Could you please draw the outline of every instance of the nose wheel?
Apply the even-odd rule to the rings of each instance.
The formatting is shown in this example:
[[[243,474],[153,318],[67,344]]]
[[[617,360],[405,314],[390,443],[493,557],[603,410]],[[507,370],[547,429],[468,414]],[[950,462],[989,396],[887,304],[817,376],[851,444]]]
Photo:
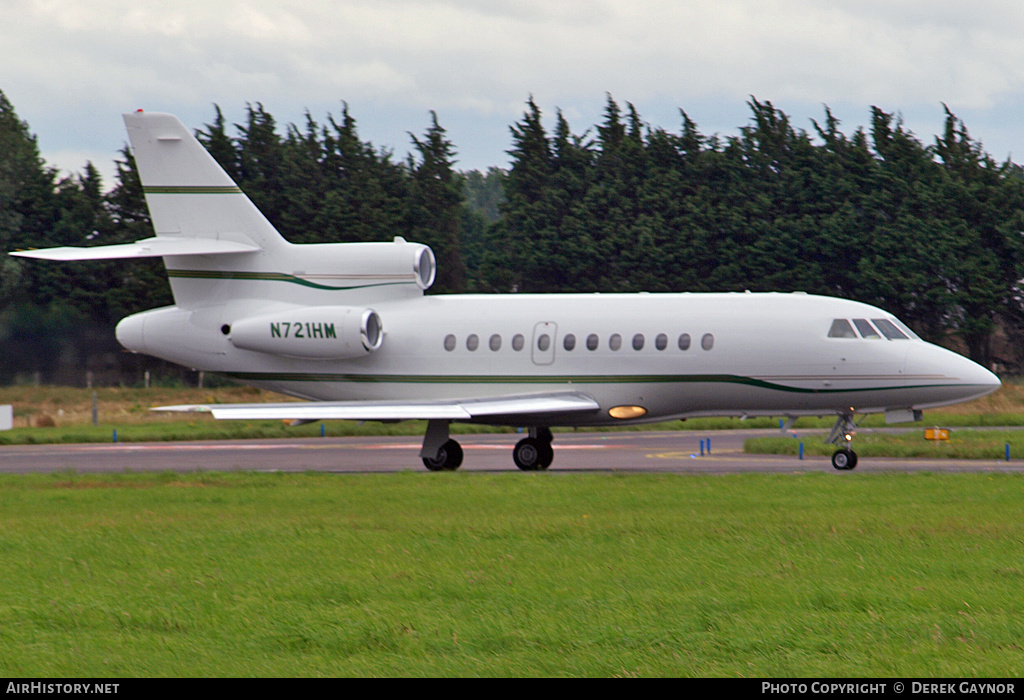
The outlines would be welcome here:
[[[833,467],[837,470],[851,470],[855,468],[858,460],[857,455],[850,446],[856,427],[851,413],[844,413],[839,415],[826,441],[829,444],[837,444],[842,445],[833,454],[831,459]]]
[[[842,448],[833,453],[831,460],[834,468],[838,470],[850,470],[854,469],[857,463],[857,455],[852,449],[846,448]]]

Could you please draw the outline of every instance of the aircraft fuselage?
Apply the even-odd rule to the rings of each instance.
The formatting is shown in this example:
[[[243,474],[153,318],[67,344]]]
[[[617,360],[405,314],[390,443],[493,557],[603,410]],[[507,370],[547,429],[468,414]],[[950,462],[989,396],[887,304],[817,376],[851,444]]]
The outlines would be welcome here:
[[[989,393],[999,382],[991,373],[957,354],[913,337],[828,337],[834,319],[893,319],[887,312],[858,302],[804,294],[642,294],[442,295],[395,299],[372,304],[384,328],[379,348],[354,359],[334,360],[292,356],[317,352],[303,348],[339,342],[339,329],[326,314],[321,320],[301,306],[241,302],[187,310],[171,307],[129,317],[118,326],[118,339],[130,349],[290,395],[318,401],[461,399],[573,390],[591,395],[601,406],[600,412],[551,417],[564,425],[605,425],[709,415],[788,415],[881,411],[895,407],[919,409],[957,402]],[[237,348],[231,336],[238,321],[259,314],[268,319],[251,332],[264,332],[266,352]],[[621,405],[642,407],[643,414],[615,419],[608,411]],[[475,422],[506,422],[486,417]]]

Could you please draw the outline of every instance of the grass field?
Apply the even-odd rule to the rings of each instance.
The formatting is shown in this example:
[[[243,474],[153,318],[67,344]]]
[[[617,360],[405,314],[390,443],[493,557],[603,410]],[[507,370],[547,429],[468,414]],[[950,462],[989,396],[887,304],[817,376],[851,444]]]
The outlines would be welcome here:
[[[829,472],[734,475],[403,473],[371,475],[209,473],[0,475],[0,674],[12,677],[531,676],[913,677],[1015,677],[1024,669],[1024,476],[1011,474],[836,474]],[[153,432],[165,439],[229,436],[319,433],[319,425],[295,428],[153,415],[150,404],[281,399],[252,389],[182,390],[98,389],[101,426],[91,427],[92,391],[24,387],[0,390],[0,403],[13,403],[19,420],[56,425],[18,428],[22,442],[109,438],[109,430]],[[928,425],[979,425],[998,416],[1024,417],[1024,391],[1011,384],[976,405],[928,415]],[[860,455],[873,454],[867,431],[855,442]],[[329,431],[379,429],[332,421]],[[409,423],[385,428],[416,432],[423,427]],[[981,431],[953,430],[956,440]]]
[[[223,387],[211,389],[169,388],[100,388],[95,390],[98,425],[92,425],[93,390],[80,388],[18,386],[0,388],[0,404],[12,404],[14,411],[15,430],[0,431],[0,444],[80,442],[110,442],[116,429],[118,441],[144,441],[296,437],[320,435],[321,425],[287,426],[279,421],[216,421],[209,415],[152,412],[151,406],[182,404],[248,403],[293,400],[277,394],[247,387]],[[990,426],[1024,426],[1024,384],[1007,382],[997,393],[974,402],[927,412],[925,423],[951,427]],[[326,434],[332,436],[393,434],[422,435],[425,429],[423,421],[409,421],[393,424],[328,421],[322,424]],[[725,418],[706,418],[638,426],[633,429],[703,429],[770,428],[779,426],[779,418],[763,418],[744,420]],[[834,416],[799,418],[795,428],[831,428]],[[496,432],[497,428],[454,424],[453,432]],[[865,428],[885,425],[882,416],[870,415],[862,422]]]
[[[384,475],[261,474],[37,475],[0,478],[0,675],[60,677],[236,676],[432,676],[1015,677],[1024,670],[1024,477],[1004,474],[806,474],[733,476],[407,473]]]

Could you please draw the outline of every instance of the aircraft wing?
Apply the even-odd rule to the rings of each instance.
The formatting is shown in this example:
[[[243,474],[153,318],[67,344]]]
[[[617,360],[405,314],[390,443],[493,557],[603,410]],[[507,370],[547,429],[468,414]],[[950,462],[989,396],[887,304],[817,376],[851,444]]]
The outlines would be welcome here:
[[[305,421],[332,419],[387,421],[419,419],[468,421],[473,419],[503,417],[527,421],[533,418],[541,419],[552,414],[594,412],[599,410],[599,405],[592,397],[576,392],[560,392],[544,394],[453,400],[423,401],[362,401],[231,404],[182,405],[157,407],[151,410],[193,412],[208,412],[218,419],[238,419],[247,420],[270,419]]]
[[[12,256],[61,261],[97,260],[192,255],[214,255],[258,252],[262,249],[255,245],[235,241],[207,238],[188,238],[154,237],[132,243],[89,247],[61,247],[10,252]]]

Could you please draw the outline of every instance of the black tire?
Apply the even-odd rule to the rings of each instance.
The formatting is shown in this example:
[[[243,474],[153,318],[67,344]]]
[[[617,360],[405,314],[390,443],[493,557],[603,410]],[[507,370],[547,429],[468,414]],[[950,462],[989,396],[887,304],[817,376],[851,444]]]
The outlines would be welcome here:
[[[534,438],[524,438],[517,443],[513,451],[513,458],[515,463],[518,468],[524,471],[534,471],[546,468],[546,466],[542,466],[545,453],[544,448],[547,447],[547,451],[553,453],[550,447],[550,444]],[[547,464],[550,465],[550,458]]]
[[[554,454],[551,443],[547,441],[541,441],[540,446],[540,452],[537,470],[545,470],[549,468],[553,461]]]
[[[835,469],[844,471],[854,469],[857,463],[857,456],[855,452],[847,448],[843,448],[833,453],[832,458],[832,464]]]
[[[422,460],[427,469],[431,471],[452,471],[456,470],[460,467],[463,460],[463,450],[457,441],[450,439],[443,444],[438,453],[436,458],[432,459],[424,457]]]

